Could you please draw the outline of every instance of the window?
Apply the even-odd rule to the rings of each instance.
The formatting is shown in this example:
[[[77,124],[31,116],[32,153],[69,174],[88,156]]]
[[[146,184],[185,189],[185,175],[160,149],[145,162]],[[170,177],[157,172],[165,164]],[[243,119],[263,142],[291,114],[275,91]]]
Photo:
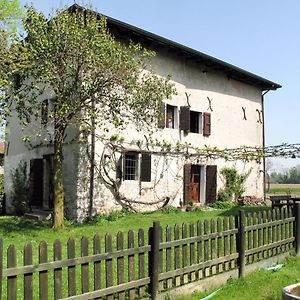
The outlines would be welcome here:
[[[138,153],[130,152],[129,152],[125,154],[124,159],[124,180],[137,180],[138,170]]]
[[[190,111],[190,132],[195,133],[201,133],[202,126],[202,114],[198,112],[192,111]]]
[[[180,109],[180,129],[186,132],[197,133],[202,133],[202,113],[195,111],[191,111],[189,106],[181,106]]]
[[[127,152],[124,156],[124,180],[137,180],[139,179],[143,182],[151,182],[151,155],[147,153],[144,153],[140,154],[137,152]]]
[[[166,128],[177,128],[177,108],[175,106],[167,105],[166,110]]]
[[[158,120],[158,127],[163,129],[164,128],[178,128],[178,108],[175,106],[170,105],[163,103],[162,103],[160,112]]]

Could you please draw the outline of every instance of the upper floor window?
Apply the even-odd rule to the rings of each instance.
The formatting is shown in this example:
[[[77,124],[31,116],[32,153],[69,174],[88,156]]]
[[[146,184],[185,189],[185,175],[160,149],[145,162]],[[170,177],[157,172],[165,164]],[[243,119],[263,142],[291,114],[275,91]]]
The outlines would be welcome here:
[[[190,111],[190,132],[195,133],[201,133],[202,131],[202,114],[199,112],[194,111]]]
[[[162,103],[160,117],[158,121],[158,127],[161,128],[178,128],[178,110],[177,106],[173,106],[168,104]]]
[[[180,129],[186,132],[201,133],[205,136],[210,136],[211,132],[211,114],[209,113],[202,113],[194,111],[191,111],[189,106],[181,106],[180,109]]]
[[[189,106],[181,106],[179,115],[178,113],[178,108],[180,107],[170,105],[168,104],[162,103],[160,118],[158,124],[159,128],[178,128],[186,132],[197,133],[202,134],[207,137],[211,135],[211,113],[203,113],[195,111],[191,111]]]
[[[169,105],[167,105],[166,108],[166,128],[177,128],[177,107]]]

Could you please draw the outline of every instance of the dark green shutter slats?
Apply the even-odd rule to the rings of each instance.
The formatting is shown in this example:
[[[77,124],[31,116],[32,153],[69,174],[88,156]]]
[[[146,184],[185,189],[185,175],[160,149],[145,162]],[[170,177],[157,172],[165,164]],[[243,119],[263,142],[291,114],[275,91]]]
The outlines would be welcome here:
[[[185,164],[184,167],[184,171],[183,178],[184,176],[183,189],[183,198],[184,202],[182,203],[186,204],[190,201],[189,197],[190,191],[191,173],[191,164]]]
[[[165,105],[166,107],[165,103],[162,102],[161,105],[160,112],[158,120],[158,128],[165,128],[165,122],[166,124],[165,115]]]
[[[141,181],[146,182],[151,182],[151,155],[146,153],[142,153],[141,170]]]
[[[190,110],[189,106],[181,106],[180,109],[180,129],[187,132],[190,130]]]
[[[120,156],[117,162],[116,169],[116,179],[120,180],[119,181],[119,185],[121,183],[123,175],[122,166],[123,155],[120,155]]]
[[[216,200],[217,182],[217,166],[215,165],[208,165],[206,168],[206,204],[215,202]]]
[[[203,135],[206,136],[206,137],[211,135],[211,114],[209,113],[204,113],[203,116]]]

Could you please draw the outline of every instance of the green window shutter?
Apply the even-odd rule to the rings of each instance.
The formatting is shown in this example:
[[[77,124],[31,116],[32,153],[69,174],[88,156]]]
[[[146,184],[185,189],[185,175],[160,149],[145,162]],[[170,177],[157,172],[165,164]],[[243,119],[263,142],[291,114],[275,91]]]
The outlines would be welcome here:
[[[123,155],[121,154],[117,162],[116,167],[116,179],[117,179],[119,184],[121,183],[123,175],[122,168]]]
[[[217,182],[217,166],[215,165],[208,165],[206,168],[206,204],[215,202],[216,200]]]
[[[158,128],[165,128],[165,122],[166,124],[165,115],[165,107],[166,107],[165,103],[162,102],[161,104],[160,111],[158,119]]]
[[[141,181],[146,182],[151,182],[151,155],[146,153],[143,153],[141,159],[142,159],[141,164]]]
[[[180,109],[180,129],[184,131],[189,132],[190,130],[190,110],[189,106],[181,106]]]
[[[209,113],[204,113],[203,116],[203,135],[207,137],[211,135],[211,114]]]
[[[186,204],[190,201],[189,196],[191,177],[191,164],[185,164],[184,166],[183,183],[183,203]]]

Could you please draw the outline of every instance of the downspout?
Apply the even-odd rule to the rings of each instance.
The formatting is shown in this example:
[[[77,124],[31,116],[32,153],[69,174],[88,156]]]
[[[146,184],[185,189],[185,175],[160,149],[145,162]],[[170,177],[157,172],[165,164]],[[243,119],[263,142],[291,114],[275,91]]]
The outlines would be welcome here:
[[[94,200],[93,202],[94,194],[94,187],[95,167],[95,101],[96,100],[92,99],[92,107],[91,126],[92,126],[91,135],[90,162],[90,177],[89,196],[89,217],[92,217],[93,212]]]
[[[263,149],[266,149],[265,148],[265,123],[264,106],[264,96],[271,90],[267,90],[263,93],[262,94],[261,98],[262,106],[262,120],[263,142]],[[263,158],[263,197],[265,201],[266,199],[266,167],[265,169],[266,164],[265,159],[265,155]],[[262,150],[264,151],[266,150]]]

